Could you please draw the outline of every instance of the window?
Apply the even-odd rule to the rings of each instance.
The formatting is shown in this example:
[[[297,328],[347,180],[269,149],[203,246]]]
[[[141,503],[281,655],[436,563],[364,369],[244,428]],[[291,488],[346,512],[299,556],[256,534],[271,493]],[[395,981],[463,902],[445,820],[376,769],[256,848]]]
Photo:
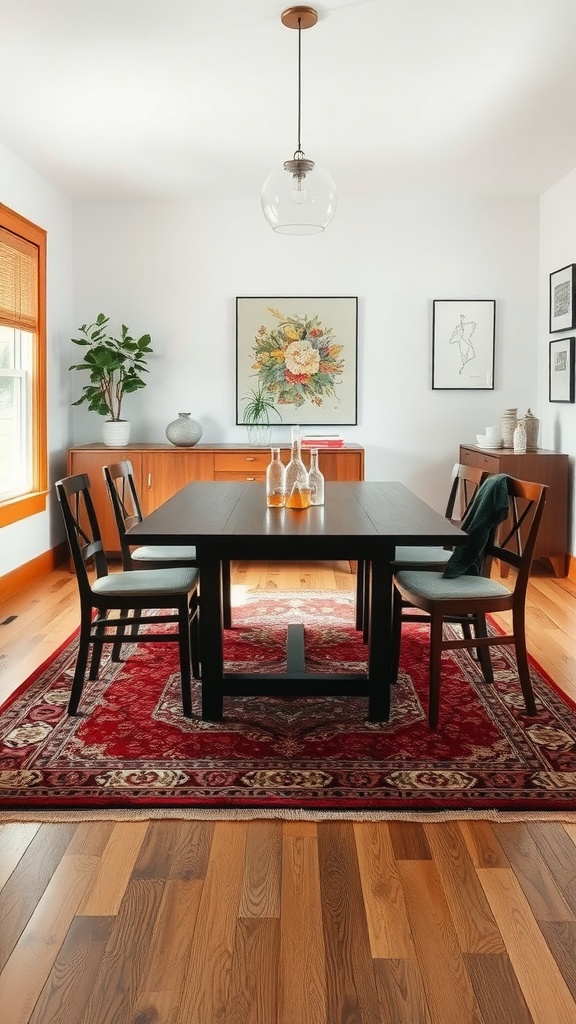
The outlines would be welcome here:
[[[46,283],[46,232],[0,204],[0,527],[45,510],[47,490],[46,367],[45,309]]]

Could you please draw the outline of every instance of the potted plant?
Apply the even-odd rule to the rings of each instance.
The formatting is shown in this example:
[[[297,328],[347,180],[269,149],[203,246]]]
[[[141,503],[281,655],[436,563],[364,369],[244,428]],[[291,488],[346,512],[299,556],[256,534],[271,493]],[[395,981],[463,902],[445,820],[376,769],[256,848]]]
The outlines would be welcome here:
[[[241,399],[246,402],[243,412],[243,423],[247,424],[249,443],[256,445],[265,445],[270,442],[271,430],[270,416],[273,412],[281,423],[281,417],[270,394],[264,388],[260,382],[256,389],[251,389],[249,393]]]
[[[145,334],[136,340],[131,336],[126,325],[122,324],[119,338],[108,333],[109,317],[100,312],[94,323],[82,325],[79,329],[81,337],[71,339],[73,343],[85,349],[82,362],[70,365],[69,369],[89,371],[90,382],[83,387],[83,393],[79,399],[72,403],[75,407],[87,402],[89,410],[108,417],[104,424],[103,435],[105,444],[117,447],[129,444],[130,422],[121,418],[123,396],[145,387],[146,383],[142,376],[146,372],[146,356],[152,351],[150,334]]]

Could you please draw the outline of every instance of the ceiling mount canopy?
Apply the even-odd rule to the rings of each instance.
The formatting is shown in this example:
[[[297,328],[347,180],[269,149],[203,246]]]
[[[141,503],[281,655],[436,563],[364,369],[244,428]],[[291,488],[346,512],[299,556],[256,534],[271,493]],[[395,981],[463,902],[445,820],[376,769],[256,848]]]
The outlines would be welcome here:
[[[333,218],[336,208],[336,188],[331,176],[312,160],[306,157],[301,145],[301,31],[314,26],[318,20],[317,10],[308,6],[294,6],[284,10],[281,15],[282,25],[298,31],[298,88],[297,147],[292,158],[284,161],[283,165],[272,172],[264,184],[261,196],[262,209],[267,220],[275,232],[287,234],[311,234],[323,231]]]

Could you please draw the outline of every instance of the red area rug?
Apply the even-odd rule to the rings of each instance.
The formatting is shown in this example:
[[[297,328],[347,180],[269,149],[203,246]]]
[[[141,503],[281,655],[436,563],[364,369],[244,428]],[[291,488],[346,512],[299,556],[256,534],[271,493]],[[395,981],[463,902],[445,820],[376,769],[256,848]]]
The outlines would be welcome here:
[[[461,650],[444,655],[440,726],[432,733],[427,724],[427,628],[413,624],[404,633],[401,676],[393,691],[390,722],[368,723],[366,698],[225,698],[225,720],[214,724],[182,717],[175,645],[142,645],[129,648],[125,663],[104,662],[100,680],[86,684],[79,717],[68,717],[66,709],[77,644],[74,638],[20,689],[0,713],[0,806],[4,809],[169,808],[236,808],[368,811],[381,810],[517,810],[570,811],[576,809],[576,715],[538,666],[531,667],[539,715],[526,717],[512,657],[502,647],[494,657],[496,685],[486,687],[474,662]],[[308,667],[320,671],[328,665],[343,671],[358,671],[366,651],[353,625],[352,595],[251,594],[234,612],[235,628],[226,634],[226,659],[243,671],[282,671],[287,623],[304,621]],[[199,691],[194,706],[199,717]]]

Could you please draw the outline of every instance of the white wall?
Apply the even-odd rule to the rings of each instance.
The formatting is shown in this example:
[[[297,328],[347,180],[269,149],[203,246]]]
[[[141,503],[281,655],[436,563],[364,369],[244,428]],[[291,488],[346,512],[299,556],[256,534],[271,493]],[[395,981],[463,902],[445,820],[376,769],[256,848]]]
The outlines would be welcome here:
[[[72,203],[52,186],[0,145],[0,202],[47,230],[47,355],[48,377],[48,442],[50,483],[65,472],[67,447],[70,435],[70,417],[68,397],[69,377],[67,370],[70,361],[68,343],[72,309]],[[51,549],[63,536],[60,512],[51,493],[46,511],[9,526],[0,529],[0,576]]]
[[[538,201],[532,200],[343,202],[325,234],[307,237],[276,236],[265,222],[256,196],[251,203],[184,202],[82,203],[75,210],[74,252],[75,258],[74,327],[94,318],[101,310],[138,333],[151,332],[154,350],[147,389],[125,399],[125,415],[131,419],[133,441],[165,441],[164,429],[179,411],[188,411],[203,424],[205,441],[246,441],[245,427],[235,425],[235,296],[355,295],[359,296],[359,425],[340,429],[345,438],[365,445],[367,479],[400,479],[439,509],[443,509],[449,473],[461,441],[471,441],[510,406],[539,413],[536,395],[538,244]],[[496,363],[494,391],[432,391],[431,386],[431,300],[446,298],[496,298]],[[73,439],[76,444],[101,438],[101,419],[82,408],[73,410]],[[78,397],[85,376],[71,373],[70,401]],[[289,427],[276,428],[278,440],[289,439]]]
[[[549,274],[563,267],[576,262],[576,170],[557,183],[540,198],[540,295],[538,349],[538,404],[542,414],[541,446],[569,454],[572,470],[570,476],[573,481],[576,452],[576,404],[549,403],[549,375],[548,371],[549,343],[552,338],[567,337],[576,333],[568,331],[549,335]],[[576,515],[572,493],[570,499],[571,554],[576,556]]]

